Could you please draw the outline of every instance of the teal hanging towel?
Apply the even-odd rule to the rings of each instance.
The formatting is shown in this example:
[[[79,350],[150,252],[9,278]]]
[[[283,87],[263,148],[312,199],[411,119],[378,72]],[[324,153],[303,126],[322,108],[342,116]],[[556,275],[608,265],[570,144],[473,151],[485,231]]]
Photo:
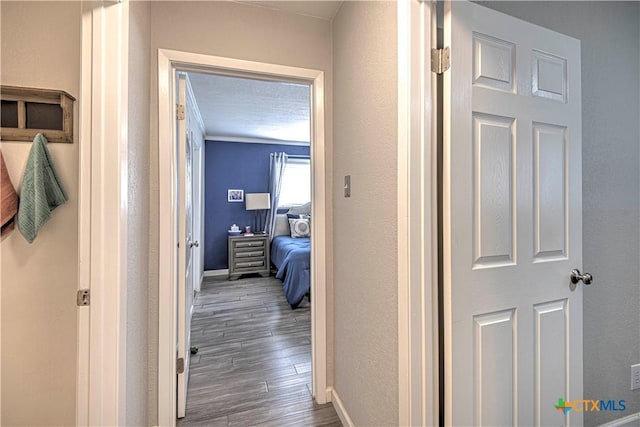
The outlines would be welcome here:
[[[20,194],[20,200],[17,218],[18,229],[28,242],[32,244],[40,229],[49,219],[53,210],[67,201],[67,197],[61,185],[52,160],[47,148],[47,140],[42,134],[38,133],[35,138],[28,158]]]

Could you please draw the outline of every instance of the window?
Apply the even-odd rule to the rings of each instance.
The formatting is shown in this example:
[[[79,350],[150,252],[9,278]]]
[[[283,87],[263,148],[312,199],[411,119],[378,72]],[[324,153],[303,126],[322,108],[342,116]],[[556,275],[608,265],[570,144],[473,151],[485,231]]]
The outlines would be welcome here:
[[[303,205],[311,201],[311,186],[310,159],[289,158],[287,162],[282,180],[279,202],[279,207],[287,207]]]

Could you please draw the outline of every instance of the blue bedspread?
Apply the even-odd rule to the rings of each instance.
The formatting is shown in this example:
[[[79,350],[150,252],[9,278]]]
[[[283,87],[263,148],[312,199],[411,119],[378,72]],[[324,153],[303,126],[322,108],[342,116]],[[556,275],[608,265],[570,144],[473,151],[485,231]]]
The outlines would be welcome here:
[[[292,308],[296,308],[310,289],[310,238],[293,238],[289,236],[277,236],[272,240],[271,253],[271,259],[277,270],[276,278],[282,280],[284,292],[287,300]]]

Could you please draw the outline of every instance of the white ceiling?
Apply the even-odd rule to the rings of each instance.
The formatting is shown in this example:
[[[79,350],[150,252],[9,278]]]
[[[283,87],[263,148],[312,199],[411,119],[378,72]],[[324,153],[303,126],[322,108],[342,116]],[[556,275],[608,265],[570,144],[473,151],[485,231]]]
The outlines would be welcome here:
[[[310,85],[257,80],[242,78],[188,72],[189,78],[205,127],[205,132],[208,137],[217,137],[221,139],[248,139],[271,140],[310,144]]]

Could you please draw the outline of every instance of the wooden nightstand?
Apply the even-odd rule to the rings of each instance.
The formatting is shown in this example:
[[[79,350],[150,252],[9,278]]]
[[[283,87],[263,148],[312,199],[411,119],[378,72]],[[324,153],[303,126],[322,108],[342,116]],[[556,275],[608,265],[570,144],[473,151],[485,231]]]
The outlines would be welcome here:
[[[228,248],[229,280],[237,280],[242,274],[259,273],[264,277],[268,277],[270,273],[270,261],[269,234],[256,234],[252,236],[246,236],[242,235],[236,236],[228,236]]]

